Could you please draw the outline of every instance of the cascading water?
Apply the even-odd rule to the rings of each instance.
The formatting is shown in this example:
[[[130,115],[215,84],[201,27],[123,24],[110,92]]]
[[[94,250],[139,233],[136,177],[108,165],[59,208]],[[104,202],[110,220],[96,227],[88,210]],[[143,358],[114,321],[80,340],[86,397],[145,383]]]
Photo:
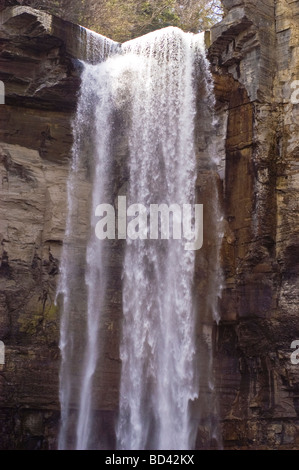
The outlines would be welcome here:
[[[201,155],[206,154],[202,161],[203,173],[208,173],[215,163],[211,157],[207,158],[210,135],[213,131],[212,93],[202,34],[192,35],[171,27],[123,44],[121,48],[114,43],[101,49],[112,53],[97,65],[85,64],[82,74],[82,84],[74,130],[73,162],[68,185],[68,216],[62,263],[59,293],[63,294],[63,309],[60,344],[62,356],[60,383],[60,396],[62,411],[59,448],[86,449],[100,447],[101,436],[93,437],[97,427],[93,421],[95,402],[94,382],[101,359],[101,331],[109,286],[109,257],[112,253],[113,235],[125,241],[122,274],[122,337],[120,346],[121,372],[118,422],[116,429],[116,447],[122,449],[190,449],[194,447],[199,420],[195,411],[201,381],[196,336],[199,329],[207,331],[206,327],[199,327],[201,314],[204,322],[217,320],[217,298],[220,292],[218,255],[212,257],[211,275],[205,274],[209,291],[206,300],[200,305],[194,280],[198,255],[194,249],[186,249],[186,244],[197,226],[194,217],[188,230],[182,227],[181,236],[172,237],[172,229],[184,219],[185,210],[197,203],[197,188]],[[126,195],[128,210],[124,217],[128,220],[127,234],[121,221],[112,235],[107,226],[107,241],[96,238],[96,209],[99,204],[115,205],[116,195]],[[118,188],[115,177],[115,130],[120,121],[126,143],[125,184]],[[170,208],[169,221],[170,239],[162,239],[160,231],[154,233],[150,224],[151,207]],[[215,231],[219,219],[216,190],[214,191],[209,224]],[[83,203],[80,199],[80,190],[89,178],[91,182],[90,194]],[[209,358],[207,381],[210,395],[213,389],[211,357]],[[196,119],[196,110],[199,106],[203,115]],[[83,220],[86,213],[91,213],[90,220]],[[206,342],[211,356],[209,336]],[[196,138],[195,128],[202,134]],[[214,247],[217,253],[219,248],[216,240]],[[71,438],[74,427],[77,435]],[[90,240],[84,248],[84,239]],[[86,333],[82,337],[82,325]]]
[[[197,397],[197,388],[194,376],[194,358],[195,354],[194,335],[194,308],[192,294],[195,252],[184,249],[185,240],[176,240],[141,240],[128,242],[124,262],[123,308],[124,314],[121,351],[122,373],[120,396],[120,414],[117,434],[119,446],[124,449],[140,449],[148,447],[160,449],[190,449],[189,401]],[[182,205],[195,203],[196,159],[194,137],[195,111],[194,62],[201,47],[201,36],[187,35],[173,28],[161,32],[156,32],[124,45],[124,52],[140,58],[141,64],[134,75],[134,90],[129,138],[129,204],[136,202],[148,207],[152,204]]]
[[[88,223],[81,214],[90,214],[90,209],[82,199],[82,189],[87,178],[88,158],[94,157],[94,196],[91,203],[94,207],[95,199],[108,197],[110,156],[109,147],[111,128],[109,120],[111,111],[110,97],[104,93],[110,81],[104,69],[100,77],[101,88],[97,87],[98,81],[92,66],[86,64],[82,77],[82,84],[76,117],[73,126],[74,139],[72,164],[68,185],[68,212],[61,269],[61,276],[57,294],[63,294],[63,311],[60,330],[61,367],[60,380],[61,425],[59,439],[59,449],[70,448],[87,449],[91,430],[92,412],[92,392],[93,378],[99,354],[97,339],[105,292],[105,267],[103,261],[103,244],[95,242],[94,237],[90,237],[87,249],[80,249],[84,244],[89,232],[84,226]],[[103,61],[117,50],[118,44],[108,39],[82,28],[81,40],[84,37],[86,58],[91,62]],[[86,333],[82,336],[80,317],[82,313],[79,308],[86,310]],[[90,133],[99,137],[94,146],[86,138]],[[69,436],[73,434],[72,427],[72,419],[76,421],[76,438],[70,441]],[[75,419],[71,417],[71,408],[79,406],[79,412]],[[81,366],[81,374],[74,373],[74,369]],[[81,264],[85,269],[85,279],[83,278]],[[97,179],[101,179],[101,185],[97,184]]]

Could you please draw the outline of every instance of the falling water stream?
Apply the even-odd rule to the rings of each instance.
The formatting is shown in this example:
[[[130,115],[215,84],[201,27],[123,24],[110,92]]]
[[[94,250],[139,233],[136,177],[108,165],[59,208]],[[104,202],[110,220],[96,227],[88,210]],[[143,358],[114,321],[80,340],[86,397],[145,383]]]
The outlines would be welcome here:
[[[99,240],[95,233],[97,221],[96,209],[99,204],[115,204],[117,194],[125,195],[129,209],[126,217],[140,216],[131,234],[114,232],[119,238],[126,239],[122,264],[122,334],[120,348],[121,370],[118,417],[116,427],[116,447],[122,449],[193,449],[199,420],[193,419],[194,407],[199,395],[200,379],[196,336],[198,317],[203,309],[196,294],[195,277],[197,250],[186,249],[185,231],[180,237],[165,239],[150,236],[150,228],[141,231],[141,220],[148,220],[150,204],[173,206],[179,210],[188,204],[194,206],[197,202],[196,186],[198,177],[200,154],[205,153],[203,164],[206,172],[214,163],[206,137],[213,127],[211,105],[213,101],[209,69],[205,54],[203,34],[187,34],[176,28],[169,27],[128,42],[121,46],[100,36],[92,38],[90,63],[83,63],[81,88],[74,128],[73,160],[68,183],[68,212],[58,294],[62,294],[60,399],[62,412],[59,448],[89,449],[94,447],[94,379],[101,360],[100,332],[109,284],[109,269],[106,261],[111,253],[110,240]],[[122,122],[122,133],[126,142],[125,183],[120,192],[115,188],[114,139],[118,121]],[[217,321],[217,298],[219,294],[219,280],[215,273],[213,282],[209,282],[209,315]],[[90,196],[82,200],[81,195],[87,179],[90,183]],[[207,364],[209,386],[213,388],[212,367]],[[216,195],[210,217],[218,218]],[[218,256],[214,256],[212,270],[217,273]],[[176,222],[170,215],[170,233]],[[100,54],[94,51],[95,44],[99,44]],[[202,115],[197,115],[199,98]],[[203,134],[197,139],[198,127]],[[86,222],[83,214],[91,214]],[[72,441],[69,434],[76,434]]]

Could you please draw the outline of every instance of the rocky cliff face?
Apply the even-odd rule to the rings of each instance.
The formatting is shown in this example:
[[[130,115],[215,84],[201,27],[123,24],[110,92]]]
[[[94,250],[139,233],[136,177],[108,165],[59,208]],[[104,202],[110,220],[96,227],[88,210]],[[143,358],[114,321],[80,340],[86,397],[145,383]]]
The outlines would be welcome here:
[[[222,305],[222,320],[216,334],[217,373],[222,416],[224,447],[229,448],[299,448],[298,404],[299,366],[291,363],[291,343],[299,337],[299,326],[297,309],[299,256],[298,249],[298,157],[299,105],[294,93],[299,75],[299,1],[223,1],[227,14],[222,22],[212,29],[209,53],[214,73],[220,123],[226,122],[224,197],[224,209],[227,227],[223,250],[223,257],[226,281]]]
[[[51,16],[36,14],[25,8],[14,8],[1,11],[0,50],[0,79],[5,83],[5,105],[0,106],[0,142],[1,201],[0,230],[1,245],[0,288],[0,337],[5,345],[5,362],[0,377],[1,448],[55,448],[59,414],[58,397],[59,355],[59,317],[54,302],[61,247],[64,234],[66,210],[66,185],[72,140],[71,121],[76,104],[76,93],[80,81],[71,58],[65,53],[65,41],[50,32]]]
[[[224,448],[299,448],[299,366],[291,363],[291,342],[299,338],[296,302],[299,291],[297,277],[299,265],[298,200],[299,106],[292,87],[299,78],[299,1],[275,0],[225,0],[226,18],[211,31],[209,54],[214,76],[219,120],[218,149],[223,157],[221,172],[226,230],[222,253],[226,281],[221,308],[221,322],[215,329],[215,364]],[[80,68],[76,58],[84,58],[86,51],[79,27],[25,7],[11,7],[1,11],[0,40],[0,78],[6,85],[6,105],[0,105],[1,236],[0,293],[0,339],[5,343],[6,361],[0,368],[0,448],[56,449],[59,415],[58,383],[59,375],[59,313],[54,303],[66,214],[66,185],[72,141],[71,125],[80,82]],[[117,319],[113,315],[107,325],[109,336],[105,353],[108,365],[106,379],[112,394],[103,389],[102,424],[113,435],[111,413],[116,410],[119,367],[117,354],[118,334]],[[197,443],[198,448],[208,446],[199,432]],[[88,189],[81,196],[87,197]]]

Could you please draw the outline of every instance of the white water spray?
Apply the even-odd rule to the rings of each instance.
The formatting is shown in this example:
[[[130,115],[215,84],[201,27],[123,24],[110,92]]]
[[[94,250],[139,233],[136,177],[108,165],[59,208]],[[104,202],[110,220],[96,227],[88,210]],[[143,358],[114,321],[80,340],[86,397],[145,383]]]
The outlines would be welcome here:
[[[112,202],[115,197],[113,186],[113,136],[115,115],[121,115],[128,145],[127,167],[128,171],[127,191],[128,205],[138,203],[148,207],[152,204],[195,204],[198,163],[195,134],[197,98],[199,82],[205,90],[205,101],[208,108],[211,91],[209,72],[204,50],[203,35],[186,34],[176,28],[170,27],[123,44],[121,48],[104,46],[114,53],[98,65],[85,64],[82,76],[82,85],[74,131],[74,159],[69,181],[69,208],[59,291],[63,296],[63,313],[61,325],[61,348],[62,356],[60,397],[62,408],[62,423],[60,433],[60,448],[90,449],[95,439],[91,436],[93,421],[93,381],[101,357],[100,332],[107,288],[108,276],[104,258],[109,249],[106,241],[99,241],[95,235],[95,209],[98,204]],[[127,239],[123,265],[123,323],[120,355],[122,366],[120,386],[119,415],[116,432],[117,447],[121,449],[190,449],[195,446],[196,425],[192,419],[190,406],[198,397],[199,388],[196,358],[196,327],[198,306],[194,299],[194,279],[196,252],[185,250],[185,240],[140,240],[137,233],[136,240]],[[80,203],[78,189],[86,176],[86,167],[93,173],[90,200],[91,209],[90,232],[85,257],[85,310],[79,315],[86,315],[86,335],[81,349],[76,348],[76,315],[78,288],[81,281],[76,280],[75,246],[78,241],[74,235],[79,225],[78,216]],[[81,373],[74,374],[75,362],[82,364]],[[73,426],[76,430],[75,444],[69,437]],[[79,409],[72,417],[71,408]],[[211,118],[210,110],[203,118]]]

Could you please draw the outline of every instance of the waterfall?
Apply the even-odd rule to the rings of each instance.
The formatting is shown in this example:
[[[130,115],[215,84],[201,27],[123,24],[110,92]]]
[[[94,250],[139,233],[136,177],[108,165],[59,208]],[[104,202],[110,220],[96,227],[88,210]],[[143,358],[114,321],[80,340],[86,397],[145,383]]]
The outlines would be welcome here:
[[[124,449],[141,449],[148,446],[159,449],[190,449],[189,402],[197,396],[197,388],[194,376],[194,360],[195,352],[194,339],[195,327],[192,288],[194,271],[195,251],[184,250],[184,240],[139,240],[127,242],[124,264],[123,305],[124,317],[121,349],[122,371],[120,398],[120,414],[117,434],[120,447]],[[196,37],[171,28],[161,32],[155,32],[124,45],[124,51],[142,58],[134,80],[134,95],[132,105],[132,122],[129,135],[129,203],[139,202],[147,207],[151,204],[195,204],[196,157],[194,145],[195,99],[193,68],[202,36]]]
[[[210,326],[218,318],[217,303],[220,291],[219,266],[219,242],[214,241],[209,273],[201,272],[201,282],[208,290],[202,303],[197,293],[196,272],[207,267],[207,252],[202,256],[187,243],[204,227],[197,226],[196,211],[200,183],[208,184],[213,193],[207,204],[210,231],[217,229],[219,216],[215,178],[210,176],[215,164],[211,143],[214,128],[211,78],[205,52],[203,34],[193,35],[170,26],[121,45],[106,43],[99,49],[106,52],[96,64],[94,54],[90,54],[92,64],[84,62],[81,90],[74,127],[73,161],[68,184],[68,213],[58,293],[62,294],[60,399],[62,411],[59,447],[80,449],[101,448],[94,412],[97,407],[97,386],[102,359],[104,316],[108,307],[111,272],[110,260],[117,250],[122,252],[122,331],[120,345],[121,370],[118,417],[116,427],[116,447],[120,449],[190,449],[194,448],[199,419],[198,412],[203,368],[200,362],[197,336],[201,332],[208,351],[207,368],[208,396],[214,395]],[[119,163],[116,128],[124,140],[123,160]],[[104,236],[99,236],[97,230],[100,215],[106,217]],[[115,208],[118,222],[108,220],[109,207]],[[156,226],[151,225],[153,213],[156,217]],[[104,204],[104,210],[100,214],[96,208]],[[169,225],[165,233],[165,219]],[[117,170],[123,177],[116,177]]]
[[[90,236],[89,224],[90,204],[94,207],[97,198],[106,198],[109,184],[109,167],[111,162],[109,148],[111,129],[109,120],[111,111],[110,96],[104,93],[109,84],[109,77],[100,64],[96,69],[90,64],[96,60],[102,64],[108,55],[116,52],[119,44],[83,28],[80,37],[84,39],[85,49],[82,53],[86,58],[82,75],[82,83],[76,116],[73,125],[74,142],[72,151],[73,155],[68,184],[68,211],[61,267],[61,274],[57,292],[57,299],[61,293],[63,298],[60,338],[61,361],[60,382],[61,424],[59,438],[59,449],[72,448],[87,449],[91,430],[92,412],[92,385],[99,352],[97,341],[101,311],[105,292],[105,267],[103,261],[103,244],[96,242],[94,237]],[[94,195],[82,202],[82,193],[86,192],[86,182],[90,171],[94,171]],[[79,414],[74,418],[76,423],[76,438],[73,437],[71,409],[79,407]],[[85,314],[85,333],[82,337],[82,318]],[[86,137],[93,134],[95,138],[94,146]],[[86,249],[85,241],[89,236],[89,241]],[[85,276],[81,271],[85,266]],[[96,183],[101,178],[101,185]],[[99,69],[100,76],[95,75]],[[78,376],[78,369],[82,372]],[[94,163],[89,162],[93,159]]]

